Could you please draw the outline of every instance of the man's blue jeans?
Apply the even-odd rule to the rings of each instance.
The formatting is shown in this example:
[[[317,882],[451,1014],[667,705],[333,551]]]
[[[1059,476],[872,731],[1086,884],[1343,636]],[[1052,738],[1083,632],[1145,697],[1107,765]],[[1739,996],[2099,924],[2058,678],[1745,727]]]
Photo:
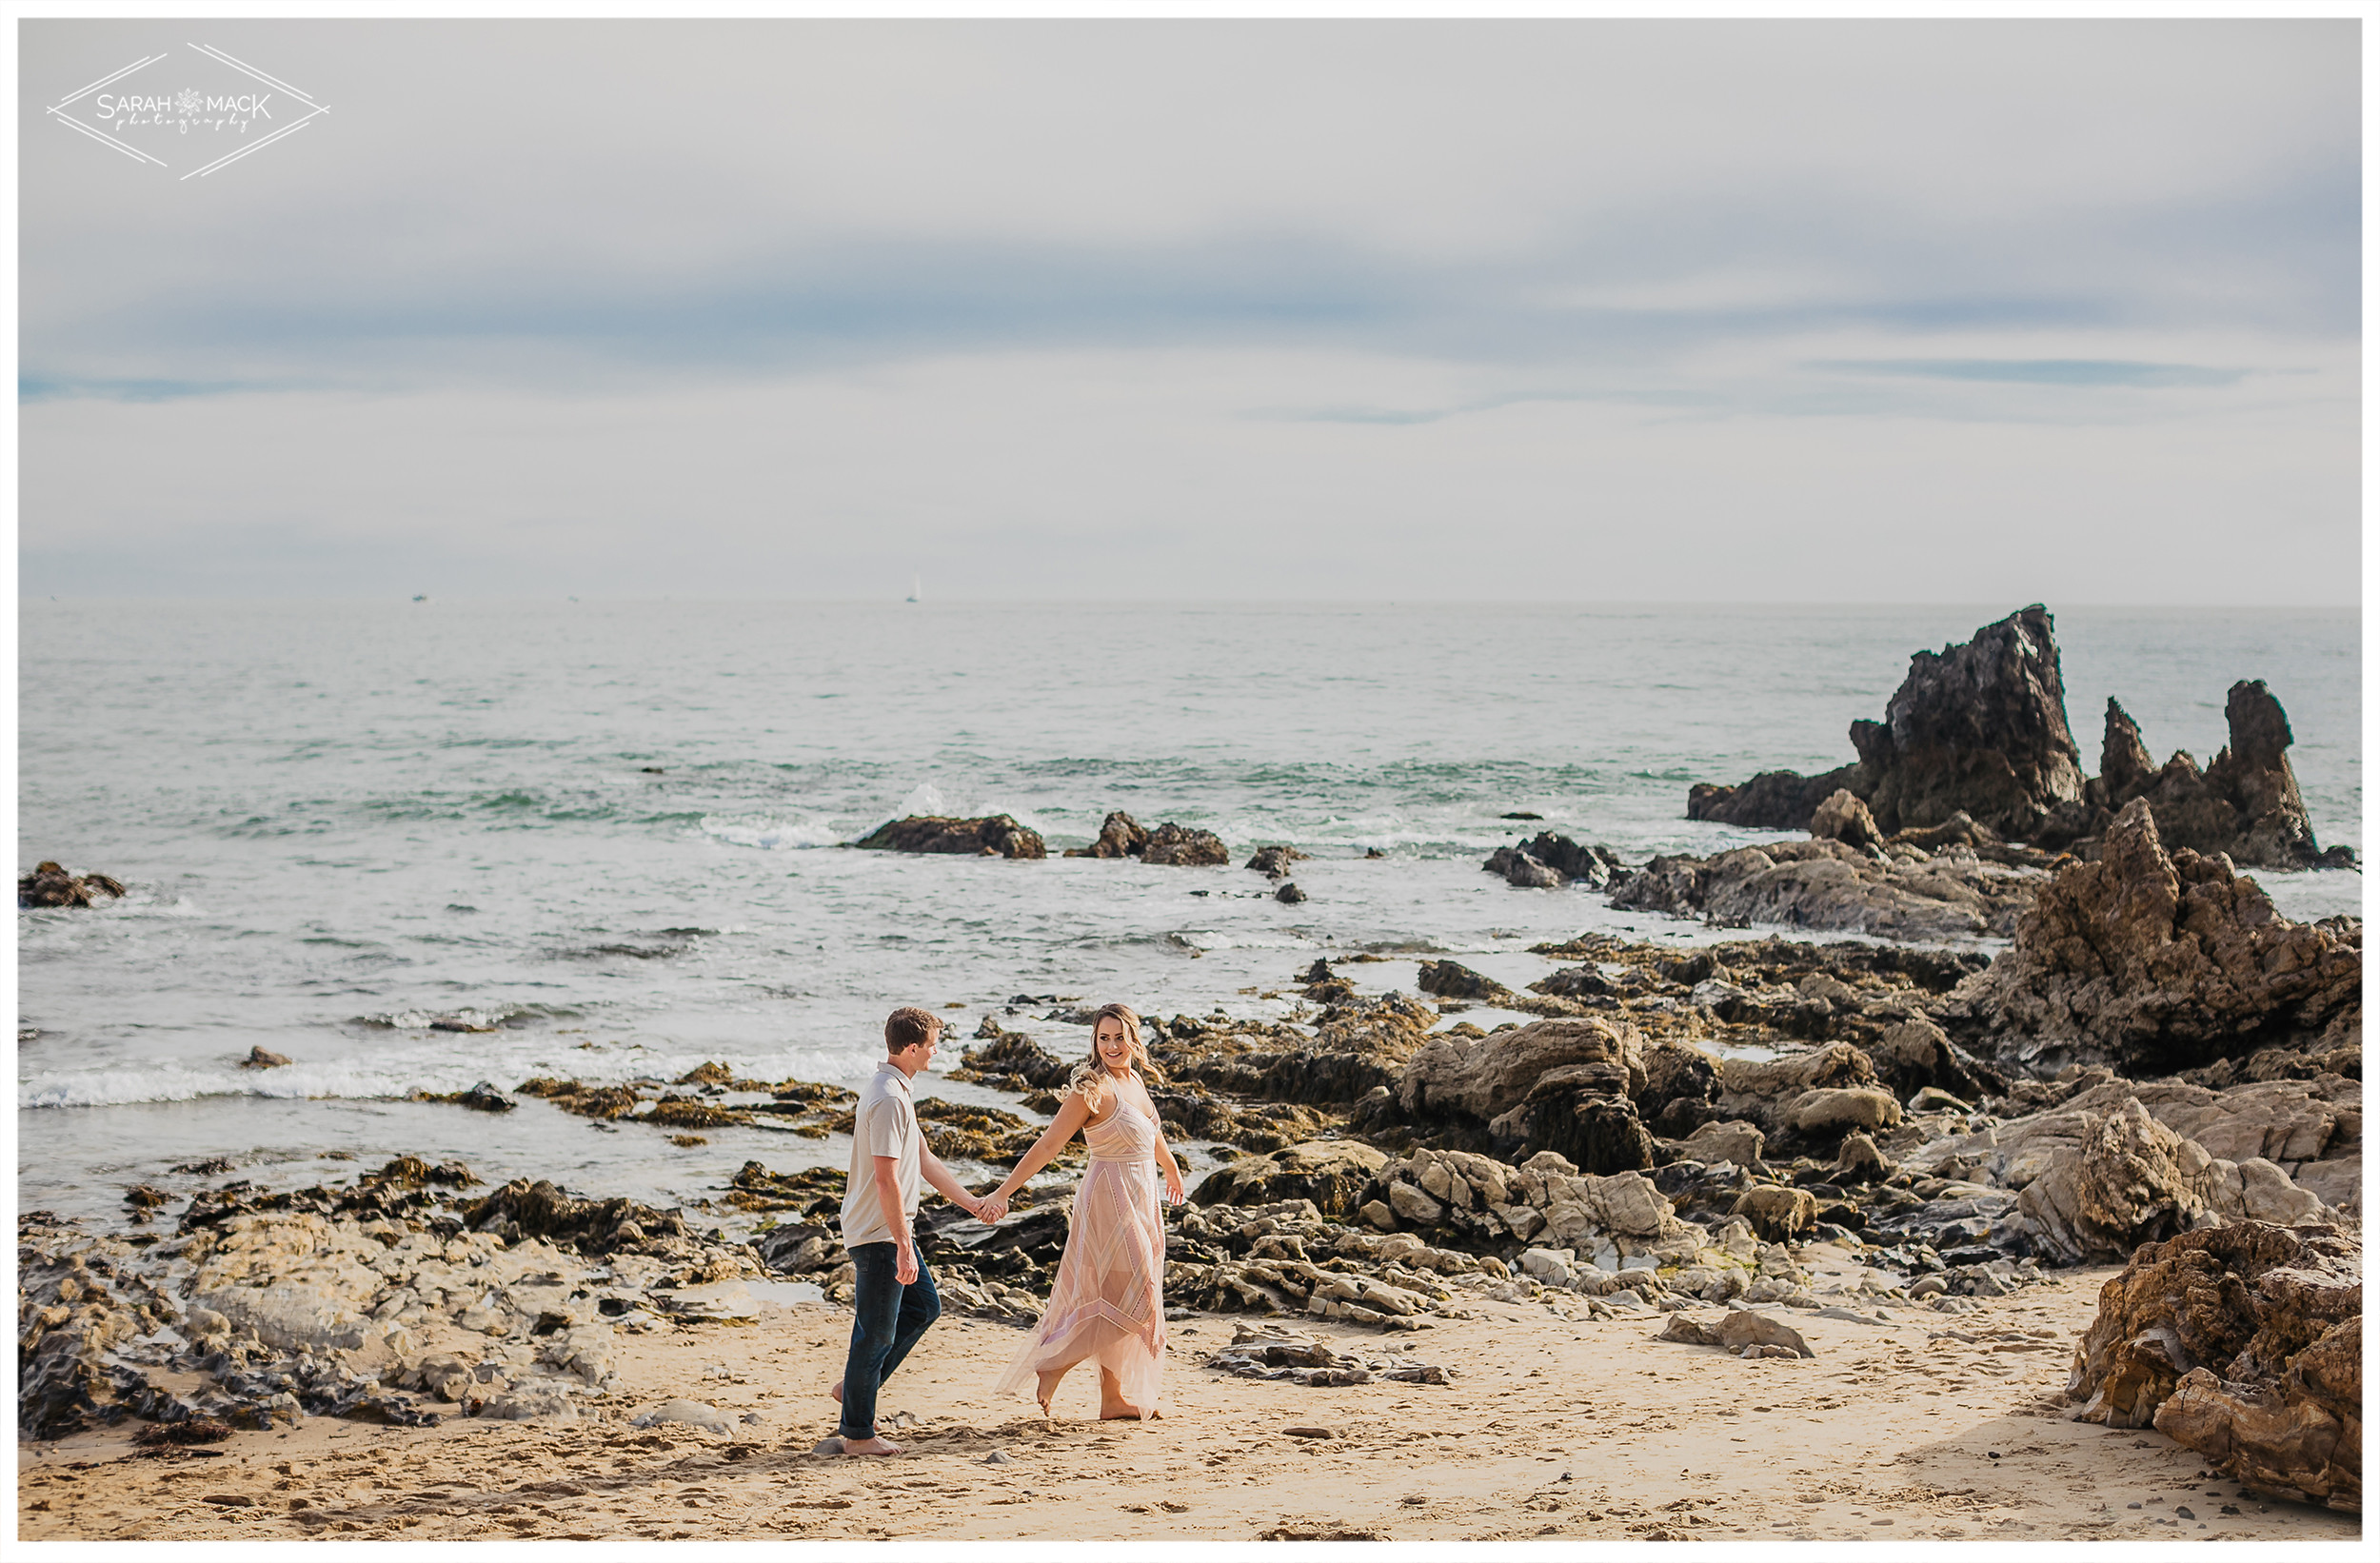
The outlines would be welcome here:
[[[903,1287],[897,1279],[897,1251],[893,1241],[863,1244],[848,1251],[856,1271],[853,1330],[844,1369],[840,1435],[851,1440],[876,1437],[876,1405],[880,1386],[897,1368],[941,1312],[941,1303],[931,1276],[921,1256],[916,1280]]]

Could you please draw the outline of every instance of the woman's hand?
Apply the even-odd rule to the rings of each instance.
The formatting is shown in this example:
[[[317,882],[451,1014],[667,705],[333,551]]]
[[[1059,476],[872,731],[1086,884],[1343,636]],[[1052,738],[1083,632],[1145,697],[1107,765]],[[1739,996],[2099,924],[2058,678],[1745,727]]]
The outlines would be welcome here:
[[[979,1201],[977,1218],[985,1225],[995,1224],[1005,1217],[1008,1206],[1007,1197],[1002,1193],[996,1192],[992,1195],[984,1197]]]
[[[1186,1196],[1182,1179],[1178,1166],[1169,1164],[1161,1169],[1165,1187],[1165,1201],[1169,1204],[1178,1206],[1185,1202]]]

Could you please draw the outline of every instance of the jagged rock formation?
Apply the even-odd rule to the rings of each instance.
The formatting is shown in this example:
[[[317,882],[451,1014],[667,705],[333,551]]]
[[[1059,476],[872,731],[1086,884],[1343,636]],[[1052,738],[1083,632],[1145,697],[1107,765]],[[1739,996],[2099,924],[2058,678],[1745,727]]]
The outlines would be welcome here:
[[[2107,704],[2100,776],[2086,785],[2082,801],[2046,824],[2040,836],[2045,845],[2073,845],[2084,856],[2110,826],[2113,815],[2135,799],[2146,799],[2168,848],[2227,855],[2239,865],[2283,868],[2356,866],[2356,854],[2343,845],[2325,852],[2318,847],[2286,751],[2292,740],[2286,714],[2262,681],[2243,681],[2232,685],[2225,707],[2231,742],[2202,772],[2192,756],[2178,750],[2162,768],[2153,765],[2137,726],[2112,697]]]
[[[1688,817],[1766,828],[1807,829],[1817,807],[1840,788],[1862,800],[1884,833],[1937,823],[1963,810],[2004,836],[2031,837],[2060,805],[2079,801],[2084,787],[2078,750],[2067,726],[2057,650],[2050,612],[2036,603],[1977,631],[1970,643],[1913,654],[1909,675],[1888,703],[1884,722],[1854,721],[1850,733],[1859,762],[1815,778],[1771,772],[1739,788],[1698,785],[1689,793]]]
[[[2132,1244],[2190,1225],[2205,1213],[2289,1224],[2326,1218],[2324,1206],[2353,1212],[2361,1203],[2360,1083],[2330,1075],[2312,1081],[2262,1081],[2219,1092],[2174,1079],[2135,1082],[2114,1079],[2101,1069],[2080,1073],[2083,1089],[2061,1102],[1983,1127],[1903,1143],[1898,1153],[1904,1168],[1920,1176],[1977,1180],[1987,1186],[2027,1193],[2041,1209],[2027,1216],[2025,1244],[2054,1255],[2121,1257]],[[2131,1118],[2134,1110],[2153,1122],[2144,1126]]]
[[[920,853],[970,855],[1040,860],[1047,856],[1041,836],[1004,814],[985,818],[911,817],[888,822],[852,845],[862,849]]]
[[[1126,812],[1113,810],[1105,818],[1098,837],[1087,848],[1067,848],[1062,856],[1112,859],[1139,856],[1146,849],[1151,835]]]
[[[2152,1118],[2136,1099],[2127,1098],[2117,1109],[2088,1122],[2079,1143],[2053,1150],[2047,1166],[2021,1190],[2016,1207],[2035,1250],[2058,1263],[2101,1262],[2125,1257],[2142,1243],[2163,1240],[2195,1225],[2227,1193],[2236,1214],[2245,1214],[2247,1198],[2253,1197],[2266,1219],[2289,1214],[2319,1218],[2320,1202],[2294,1190],[2276,1167],[2261,1162],[2262,1177],[2250,1188],[2240,1188],[2236,1168],[2219,1175],[2202,1148]],[[2274,1195],[2286,1201],[2285,1211],[2265,1209]]]
[[[19,902],[21,908],[89,907],[93,894],[119,899],[126,893],[123,885],[111,877],[94,872],[78,877],[69,874],[55,861],[44,861],[19,878]]]
[[[1698,917],[1731,925],[1764,923],[1898,939],[1936,940],[2009,935],[2044,878],[2040,871],[1985,862],[1971,852],[1949,851],[1937,857],[1880,861],[1841,840],[1815,839],[1738,848],[1708,859],[1662,856],[1616,878],[1610,894],[1614,907]]]
[[[1770,829],[1805,830],[1865,849],[1963,814],[1991,836],[2089,856],[2116,813],[2135,798],[2149,799],[2170,846],[2228,855],[2238,864],[2267,867],[2355,866],[2351,848],[2318,848],[2286,752],[2292,740],[2286,714],[2261,680],[2236,683],[2226,702],[2231,742],[2203,772],[2187,752],[2154,766],[2136,725],[2112,699],[2106,713],[2100,777],[2086,782],[2065,712],[2060,661],[2051,615],[2037,603],[1978,631],[1970,643],[1913,654],[1911,671],[1888,705],[1884,722],[1854,721],[1850,734],[1859,761],[1817,776],[1770,771],[1735,787],[1698,784],[1690,789],[1686,818]]]
[[[2235,875],[2222,859],[2165,849],[2148,800],[2134,799],[2108,830],[2098,861],[2060,870],[2019,921],[2013,950],[1954,991],[1939,1012],[1952,1033],[1986,1058],[2047,1075],[2069,1063],[2107,1063],[2127,1076],[2152,1077],[2275,1046],[2302,1048],[2360,1038],[2360,921],[2341,919],[2303,925],[2282,919],[2253,881]]]
[[[2330,1229],[2294,1231],[2256,1221],[2190,1233],[2142,1247],[2101,1293],[2099,1310],[2076,1355],[2066,1395],[2083,1403],[2074,1419],[2118,1427],[2153,1426],[2254,1489],[2360,1513],[2361,1305],[2360,1246]]]

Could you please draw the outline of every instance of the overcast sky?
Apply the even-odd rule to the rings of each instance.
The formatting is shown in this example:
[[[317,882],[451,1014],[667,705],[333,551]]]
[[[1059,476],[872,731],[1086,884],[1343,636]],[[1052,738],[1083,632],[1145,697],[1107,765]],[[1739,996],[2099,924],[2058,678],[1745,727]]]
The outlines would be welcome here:
[[[2358,600],[2359,65],[2354,23],[458,23],[29,21],[20,32],[21,584],[27,594],[901,596],[922,576],[929,599],[1059,597],[2354,603]],[[232,131],[145,141],[169,167],[138,162],[47,115],[45,107],[142,57],[145,92],[233,81],[191,44],[219,49],[329,108],[315,123],[208,175],[182,178]]]

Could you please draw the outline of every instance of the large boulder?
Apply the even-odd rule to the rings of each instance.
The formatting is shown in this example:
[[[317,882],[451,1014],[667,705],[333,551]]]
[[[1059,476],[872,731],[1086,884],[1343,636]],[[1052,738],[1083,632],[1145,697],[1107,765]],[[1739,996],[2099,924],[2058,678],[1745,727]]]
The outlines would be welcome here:
[[[2066,722],[2061,671],[2052,615],[2037,603],[1977,630],[1970,643],[1914,653],[1907,677],[1887,705],[1884,722],[1854,722],[1850,734],[1859,763],[1815,779],[1771,772],[1742,789],[1696,787],[1689,796],[1688,818],[1807,830],[1817,808],[1839,787],[1863,800],[1882,832],[1935,824],[1961,811],[2004,836],[2030,837],[2061,806],[2080,801],[2084,783],[2077,748]],[[1755,789],[1769,809],[1746,819],[1752,801],[1735,795]]]
[[[2279,1079],[2253,1082],[2217,1091],[2177,1080],[2137,1082],[2127,1087],[2157,1120],[2204,1147],[2211,1156],[2243,1164],[2256,1159],[2273,1163],[2326,1204],[2350,1211],[2359,1208],[2361,1100],[2360,1082],[2327,1074],[2311,1080]]]
[[[19,900],[21,908],[90,907],[94,895],[120,899],[125,893],[124,886],[111,877],[94,872],[79,876],[69,874],[55,861],[44,861],[19,878]]]
[[[1358,1103],[1377,1090],[1395,1092],[1410,1060],[1439,1016],[1429,1005],[1399,992],[1376,996],[1340,998],[1328,1006],[1311,1036],[1286,1024],[1203,1023],[1178,1016],[1169,1025],[1150,1028],[1151,1055],[1172,1081],[1202,1084],[1241,1097],[1284,1103]]]
[[[1006,814],[983,818],[909,817],[888,822],[853,844],[860,849],[916,853],[969,855],[1038,860],[1047,857],[1042,838]]]
[[[1577,881],[1592,889],[1602,889],[1620,865],[1617,858],[1608,846],[1584,845],[1567,837],[1541,831],[1537,836],[1516,846],[1497,849],[1482,865],[1484,870],[1505,878],[1516,886],[1527,888],[1555,888]]]
[[[1453,960],[1425,960],[1419,964],[1416,983],[1421,992],[1438,998],[1468,1001],[1499,1002],[1516,997],[1504,985]]]
[[[1839,788],[1818,805],[1812,815],[1809,829],[1813,838],[1837,841],[1863,853],[1883,847],[1886,838],[1866,803],[1847,788]]]
[[[1112,859],[1139,856],[1144,852],[1151,835],[1126,812],[1111,811],[1105,818],[1099,835],[1088,847],[1067,849],[1063,856]]]
[[[1793,1105],[1815,1093],[1875,1088],[1877,1073],[1866,1053],[1847,1043],[1835,1042],[1815,1049],[1765,1060],[1730,1058],[1719,1061],[1720,1086],[1716,1105],[1726,1118],[1750,1119],[1774,1135],[1796,1133],[1790,1118]]]
[[[2106,1063],[2126,1076],[2152,1077],[2274,1046],[2312,1047],[2333,1027],[2360,1029],[2360,922],[2350,919],[2305,925],[2283,919],[2254,881],[2237,875],[2226,860],[2184,849],[2168,854],[2149,801],[2135,798],[2109,828],[2098,861],[2065,867],[2043,888],[2016,928],[2013,949],[1954,990],[1940,1012],[1972,1048],[1991,1058],[2044,1075],[2071,1063]]]
[[[2077,1352],[2066,1392],[2079,1420],[2132,1429],[2150,1425],[2206,1457],[2228,1475],[2263,1492],[2290,1494],[2350,1512],[2360,1511],[2361,1354],[2360,1246],[2330,1229],[2299,1231],[2248,1222],[2185,1234],[2141,1247],[2101,1292],[2098,1311]]]
[[[1626,1097],[1643,1086],[1642,1038],[1634,1026],[1595,1018],[1544,1019],[1478,1037],[1434,1036],[1412,1057],[1398,1083],[1399,1102],[1407,1115],[1418,1120],[1451,1116],[1485,1124],[1525,1102],[1542,1077],[1557,1069],[1576,1069],[1572,1082],[1597,1086],[1597,1095]]]
[[[1901,1106],[1889,1092],[1872,1087],[1813,1089],[1783,1104],[1779,1116],[1787,1130],[1813,1138],[1838,1138],[1853,1132],[1887,1130],[1902,1121]]]
[[[1364,1188],[1390,1160],[1384,1153],[1355,1140],[1309,1140],[1265,1156],[1243,1156],[1227,1162],[1207,1177],[1192,1195],[1197,1205],[1254,1206],[1293,1199],[1311,1199],[1322,1215],[1341,1219],[1353,1216]]]
[[[2161,1240],[2192,1227],[2208,1208],[2195,1174],[2205,1168],[2203,1151],[2192,1162],[2180,1137],[2152,1119],[2136,1099],[2127,1099],[2120,1108],[2092,1122],[2078,1144],[2054,1150],[2045,1167],[2026,1184],[2017,1200],[2036,1251],[2066,1264],[2123,1258],[2142,1243]]]
[[[1497,1151],[1520,1161],[1543,1150],[1557,1153],[1587,1172],[1600,1176],[1650,1168],[1657,1161],[1656,1141],[1627,1097],[1611,1095],[1594,1066],[1566,1066],[1542,1076],[1525,1101],[1493,1120],[1489,1126]]]
[[[1750,1170],[1759,1170],[1767,1141],[1758,1126],[1742,1119],[1706,1121],[1683,1140],[1672,1141],[1666,1148],[1678,1158],[1704,1164],[1730,1163]]]
[[[1894,1021],[1865,1046],[1881,1082],[1904,1100],[1930,1087],[1972,1102],[2006,1089],[2005,1078],[1957,1047],[1938,1024],[1920,1012]]]
[[[1817,808],[1831,796],[1861,782],[1860,766],[1856,762],[1815,777],[1785,770],[1762,773],[1735,787],[1700,782],[1690,787],[1686,818],[1760,829],[1801,830],[1809,828]]]
[[[1804,1189],[1777,1185],[1755,1185],[1741,1194],[1731,1214],[1746,1218],[1755,1236],[1766,1241],[1795,1241],[1806,1236],[1815,1223],[1817,1207],[1815,1197]]]
[[[1940,940],[2009,935],[2045,878],[2039,871],[1982,861],[1971,852],[1879,860],[1839,840],[1815,839],[1733,849],[1708,859],[1658,855],[1641,868],[1615,876],[1610,893],[1613,907],[1702,918],[1736,925],[1758,923],[1906,940]]]
[[[1407,1064],[1398,1084],[1398,1102],[1408,1120],[1452,1119],[1458,1128],[1485,1127],[1497,1153],[1522,1162],[1539,1152],[1553,1152],[1597,1177],[1654,1166],[1656,1143],[1640,1118],[1634,1098],[1646,1089],[1642,1037],[1633,1026],[1598,1019],[1555,1019],[1473,1037],[1433,1036]]]
[[[1183,826],[1168,821],[1151,832],[1141,854],[1144,862],[1152,864],[1220,866],[1230,862],[1230,854],[1220,837],[1209,831]]]
[[[1244,867],[1263,873],[1269,878],[1278,879],[1290,872],[1290,864],[1296,861],[1309,860],[1310,855],[1286,844],[1275,844],[1259,847]]]
[[[987,1015],[977,1035],[984,1039],[984,1045],[962,1050],[960,1069],[952,1072],[952,1077],[1014,1090],[1053,1090],[1070,1078],[1077,1060],[1058,1058],[1047,1053],[1027,1034],[1003,1030]]]

